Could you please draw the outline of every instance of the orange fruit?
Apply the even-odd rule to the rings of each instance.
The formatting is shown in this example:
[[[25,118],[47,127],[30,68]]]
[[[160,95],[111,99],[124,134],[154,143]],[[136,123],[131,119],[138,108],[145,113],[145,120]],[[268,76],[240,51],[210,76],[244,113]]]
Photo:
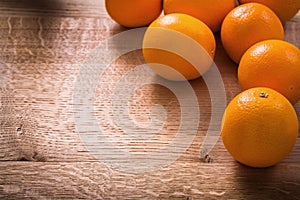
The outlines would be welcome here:
[[[238,1],[242,4],[246,3],[255,2],[263,4],[267,6],[273,10],[277,15],[283,23],[287,21],[297,14],[300,8],[300,0],[240,0]]]
[[[215,54],[216,44],[214,36],[208,26],[199,20],[189,15],[178,13],[163,15],[150,24],[144,35],[142,51],[145,60],[155,73],[167,79],[177,81],[194,79],[199,77],[209,69],[212,63]]]
[[[224,47],[227,53],[231,59],[237,63],[239,63],[240,60],[245,51],[251,46],[260,41],[270,39],[284,39],[284,30],[282,25],[279,19],[273,11],[269,8],[261,4],[255,3],[247,3],[239,6],[232,10],[225,18],[222,25],[221,30],[221,40]]]
[[[162,0],[105,0],[105,5],[107,12],[113,20],[117,22],[117,23],[126,27],[132,27],[130,28],[137,27],[146,26],[148,25],[153,21],[161,14],[162,10]]]
[[[225,111],[222,122],[221,133],[222,139],[225,147],[235,160],[252,167],[269,167],[281,161],[289,154],[296,142],[298,134],[298,119],[294,108],[286,98],[275,90],[267,88],[252,88],[237,95],[229,104]]]
[[[164,0],[164,4],[163,8],[165,14],[176,13],[182,13],[190,15],[196,18],[197,18],[205,23],[211,28],[213,32],[215,32],[219,31],[222,22],[224,18],[236,5],[236,4],[235,0],[216,0],[212,1],[202,0],[190,0],[186,1],[178,0]]]
[[[254,45],[247,50],[243,56],[239,65],[238,72],[238,77],[241,88],[244,90],[254,87],[268,87],[273,89],[279,92],[289,99],[292,104],[297,103],[300,99],[300,50],[295,46],[287,42],[279,40],[267,40],[258,43]]]

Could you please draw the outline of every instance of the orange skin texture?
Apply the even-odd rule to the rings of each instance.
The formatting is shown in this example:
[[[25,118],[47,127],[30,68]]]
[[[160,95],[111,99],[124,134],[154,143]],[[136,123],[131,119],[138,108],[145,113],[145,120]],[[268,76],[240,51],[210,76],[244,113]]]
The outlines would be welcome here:
[[[300,50],[295,46],[287,42],[279,40],[267,40],[258,43],[254,45],[246,51],[241,60],[238,70],[238,77],[241,88],[244,90],[254,87],[268,87],[273,89],[279,92],[289,99],[292,104],[296,104],[300,99]]]
[[[295,110],[288,100],[282,95],[274,90],[267,88],[252,88],[237,95],[229,104],[223,117],[221,132],[223,142],[226,148],[233,158],[239,162],[248,166],[260,168],[272,166],[284,159],[293,148],[296,142],[298,134],[298,119]]]
[[[105,5],[107,12],[114,21],[123,26],[131,28],[138,27],[146,26],[148,25],[157,18],[161,14],[162,10],[162,0],[105,0]]]
[[[187,40],[192,40],[200,45],[204,49],[205,53],[203,62],[208,63],[204,65],[198,70],[189,62],[183,57],[174,53],[162,49],[152,48],[144,48],[145,44],[162,43],[167,47],[171,46],[180,50],[184,51],[186,55],[194,53],[194,50],[186,46],[186,41],[180,41],[164,32],[153,35],[147,30],[145,34],[143,44],[143,55],[145,60],[155,73],[167,79],[176,81],[196,79],[205,73],[210,67],[215,54],[216,44],[214,36],[209,27],[199,20],[189,15],[176,13],[177,14],[169,14],[161,17],[151,23],[148,29],[155,28],[160,28],[164,30],[170,30],[175,31],[185,36]],[[185,77],[185,79],[181,79],[163,67],[158,67],[150,64],[152,63],[157,63],[165,65],[177,71]],[[201,60],[201,55],[194,55],[196,59]]]
[[[215,32],[219,31],[222,22],[224,18],[236,5],[235,0],[216,0],[212,1],[202,0],[190,0],[186,1],[180,0],[164,0],[164,12],[165,14],[176,13],[182,13],[190,15],[202,21],[208,25],[211,29],[214,33]]]
[[[225,18],[222,25],[221,30],[221,40],[224,47],[226,51],[229,56],[234,62],[239,63],[242,56],[246,50],[256,43],[261,41],[269,39],[275,39],[284,40],[284,30],[281,22],[274,12],[270,9],[262,4],[254,3],[247,3],[239,6],[232,10]]]
[[[289,20],[296,15],[300,8],[300,0],[239,0],[239,1],[241,4],[253,2],[260,3],[265,5],[272,9],[275,12],[282,22],[283,23],[284,23]]]

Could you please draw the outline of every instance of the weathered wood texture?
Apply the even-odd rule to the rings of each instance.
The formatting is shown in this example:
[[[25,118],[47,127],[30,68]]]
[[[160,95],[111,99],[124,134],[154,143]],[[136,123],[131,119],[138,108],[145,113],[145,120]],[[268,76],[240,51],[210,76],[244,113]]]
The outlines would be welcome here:
[[[254,169],[243,166],[235,162],[226,151],[220,139],[210,154],[211,159],[198,160],[199,150],[209,125],[211,111],[209,95],[205,82],[201,78],[190,82],[198,97],[201,114],[197,134],[189,148],[174,163],[151,172],[137,174],[121,172],[114,169],[90,155],[75,128],[73,103],[74,85],[82,64],[91,51],[107,38],[126,30],[113,22],[105,12],[102,1],[66,0],[44,1],[8,1],[0,0],[0,199],[76,199],[80,198],[87,199],[300,199],[300,147],[299,138],[294,149],[284,161],[273,167],[265,169]],[[129,102],[133,118],[139,122],[148,122],[151,105],[162,104],[168,114],[162,134],[154,137],[154,147],[161,147],[173,137],[179,127],[180,109],[174,94],[165,88],[157,85],[146,85],[138,90]],[[110,127],[112,122],[103,118],[107,113],[102,112],[112,104],[109,96],[119,78],[137,65],[144,64],[140,50],[122,56],[115,61],[99,81],[95,95],[95,113],[99,118],[99,123]],[[240,92],[236,76],[236,65],[229,60],[221,46],[217,34],[218,48],[215,61],[222,75],[228,101]],[[300,14],[285,24],[286,39],[300,48]],[[137,151],[142,150],[144,143],[128,143]],[[124,137],[114,128],[110,129],[116,131],[114,137]],[[300,117],[300,103],[295,106]]]

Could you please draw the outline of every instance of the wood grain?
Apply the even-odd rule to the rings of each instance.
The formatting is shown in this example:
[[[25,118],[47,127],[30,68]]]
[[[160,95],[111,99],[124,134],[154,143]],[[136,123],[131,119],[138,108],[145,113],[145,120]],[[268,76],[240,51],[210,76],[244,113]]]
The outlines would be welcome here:
[[[228,162],[224,165],[214,164],[205,164],[197,162],[190,162],[188,163],[179,161],[169,167],[159,170],[154,173],[147,173],[138,175],[121,173],[112,170],[96,162],[51,162],[46,164],[39,162],[26,162],[22,163],[16,162],[0,163],[0,174],[2,178],[0,182],[2,191],[0,197],[7,199],[17,199],[29,198],[40,199],[61,199],[65,198],[72,199],[77,199],[81,198],[86,199],[298,199],[299,195],[299,166],[283,163],[271,168],[263,170],[257,169],[253,169],[238,165],[234,162]]]
[[[74,85],[82,64],[93,49],[106,39],[125,30],[110,19],[105,12],[102,1],[82,0],[28,1],[4,1],[0,1],[0,145],[0,199],[299,199],[300,173],[300,147],[299,138],[294,149],[285,160],[272,168],[256,169],[248,168],[237,163],[228,155],[220,139],[206,160],[198,160],[198,154],[210,122],[211,108],[207,86],[202,78],[190,82],[198,97],[201,116],[195,139],[187,150],[173,163],[151,172],[136,174],[119,171],[93,157],[82,142],[76,129],[73,103]],[[142,123],[150,121],[148,117],[152,106],[158,104],[163,105],[167,113],[166,125],[161,134],[154,137],[154,146],[162,147],[173,137],[179,127],[180,109],[175,95],[167,89],[158,85],[147,85],[137,90],[129,102],[133,119]],[[120,77],[136,66],[144,63],[140,51],[134,51],[120,57],[113,62],[101,79],[96,89],[95,113],[99,119],[99,123],[114,131],[117,137],[122,137],[121,133],[111,125],[109,120],[104,118],[108,114],[103,111],[112,104],[109,96]],[[226,55],[221,45],[218,34],[216,34],[218,48],[215,61],[221,73],[226,91],[227,102],[240,92],[236,76],[236,66]],[[300,13],[285,25],[286,40],[300,47]],[[145,143],[128,143],[139,152]],[[300,116],[300,104],[295,105],[298,116]]]

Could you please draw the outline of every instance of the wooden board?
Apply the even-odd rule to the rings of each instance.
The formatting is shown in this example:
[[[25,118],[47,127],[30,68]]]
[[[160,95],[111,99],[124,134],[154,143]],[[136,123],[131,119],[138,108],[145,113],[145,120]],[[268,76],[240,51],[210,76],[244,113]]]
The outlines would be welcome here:
[[[173,162],[151,171],[136,173],[132,171],[121,171],[91,155],[88,148],[81,140],[76,127],[76,110],[74,110],[74,94],[76,82],[83,64],[91,51],[113,36],[126,30],[112,21],[105,12],[102,1],[82,0],[28,1],[30,0],[15,1],[3,0],[0,5],[0,199],[157,199],[300,199],[300,142],[298,138],[296,146],[287,158],[276,166],[265,169],[254,169],[243,166],[235,162],[226,151],[220,139],[206,159],[199,160],[199,150],[205,138],[210,122],[212,110],[207,85],[202,78],[189,82],[198,97],[201,114],[198,128],[195,133],[195,137],[186,150]],[[114,133],[114,141],[119,137],[128,143],[116,143],[120,147],[130,147],[145,157],[152,151],[147,146],[158,149],[166,145],[175,137],[180,123],[180,105],[174,93],[164,87],[154,84],[146,85],[136,90],[128,102],[132,118],[139,123],[148,123],[152,106],[159,104],[165,108],[167,117],[161,133],[153,136],[152,143],[142,143],[127,137],[115,126],[112,115],[109,110],[112,106],[110,97],[114,87],[125,74],[144,62],[140,49],[117,58],[105,72],[99,81],[95,90],[94,106],[99,125]],[[218,47],[215,61],[221,74],[225,88],[227,102],[240,92],[236,77],[237,67],[226,55],[216,34]],[[285,24],[286,40],[300,47],[300,14]],[[134,163],[135,161],[123,158],[120,163]],[[300,117],[300,103],[294,106]],[[163,156],[157,163],[167,162]]]

